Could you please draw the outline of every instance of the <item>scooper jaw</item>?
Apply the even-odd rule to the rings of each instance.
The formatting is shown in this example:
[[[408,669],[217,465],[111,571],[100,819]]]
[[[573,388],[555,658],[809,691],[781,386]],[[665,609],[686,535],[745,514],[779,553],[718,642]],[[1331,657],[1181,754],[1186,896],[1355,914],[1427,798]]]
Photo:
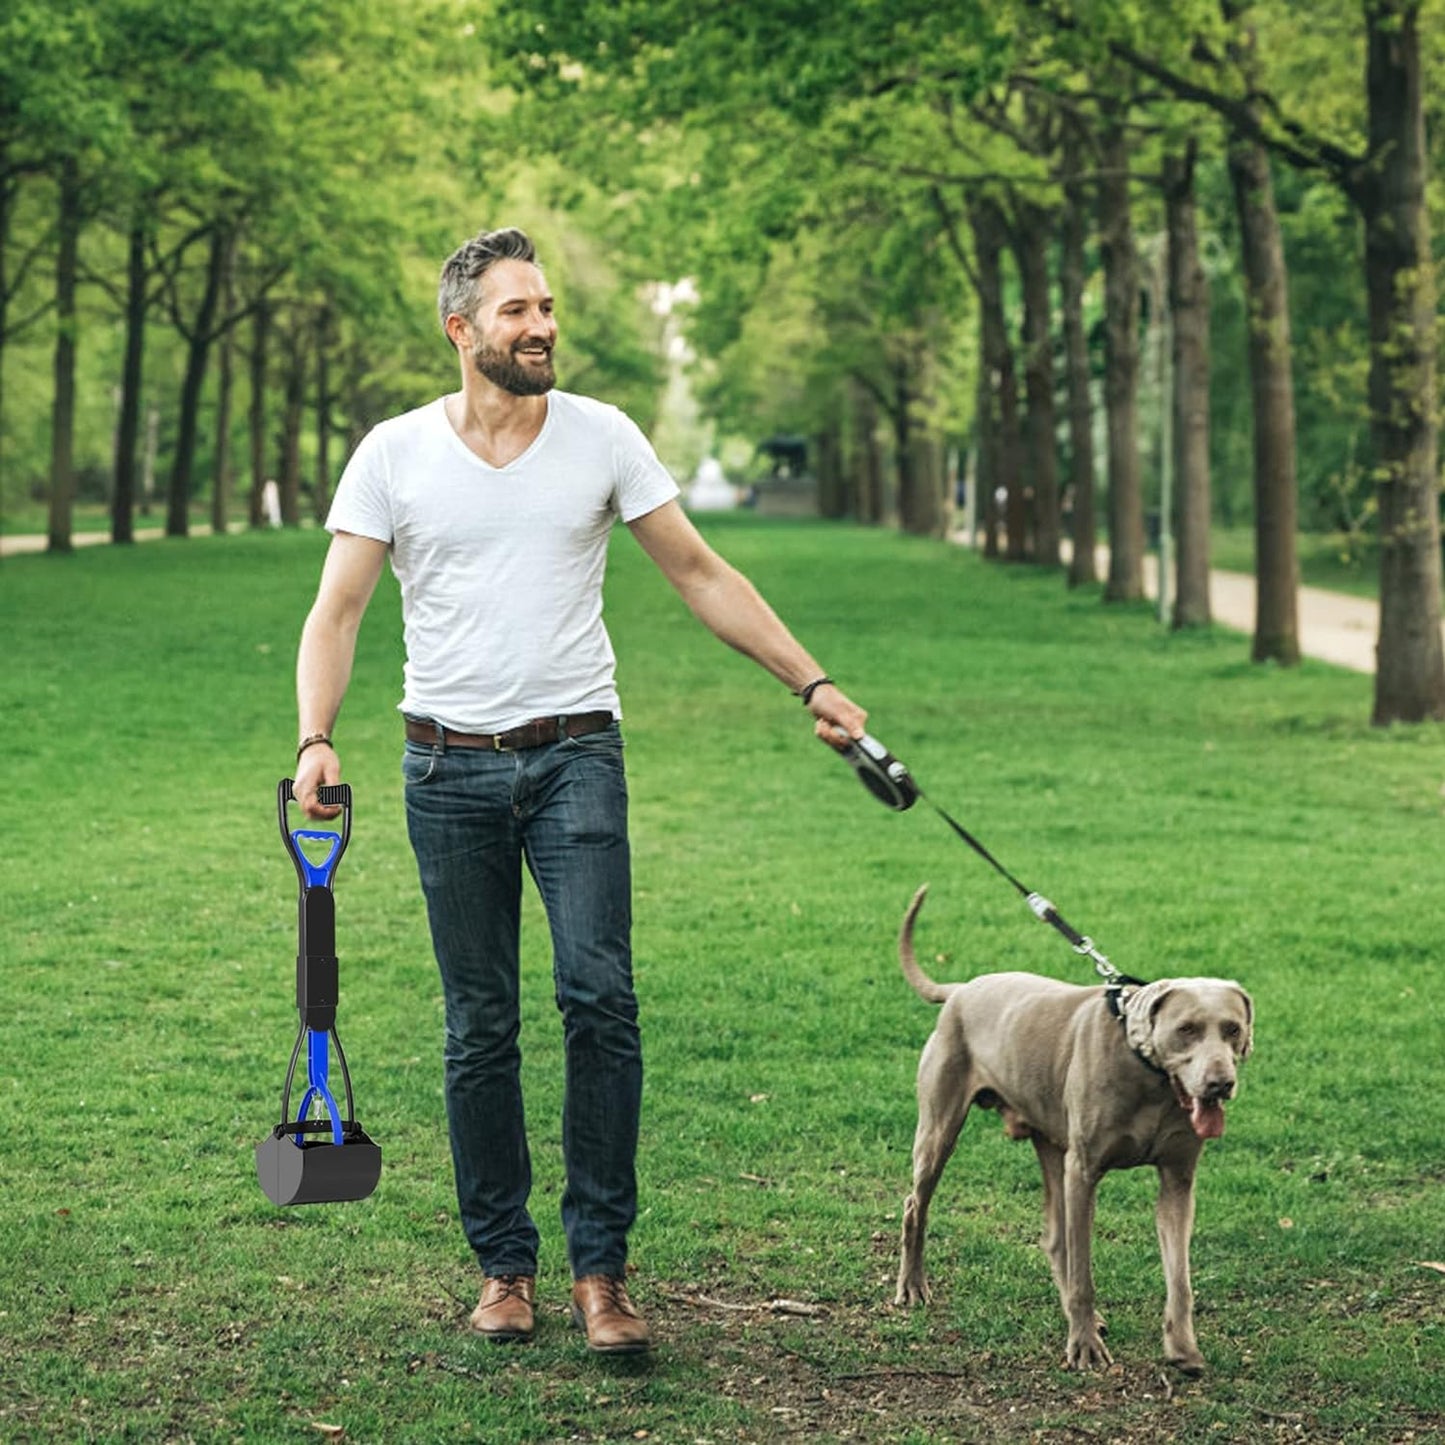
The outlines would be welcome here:
[[[350,836],[351,789],[347,784],[320,789],[320,802],[343,807],[342,834],[289,828],[286,805],[293,799],[292,779],[283,779],[278,788],[278,809],[283,839],[297,869],[301,887],[298,909],[297,998],[300,1025],[284,1084],[280,1121],[255,1149],[257,1175],[263,1191],[275,1205],[352,1201],[366,1198],[375,1189],[381,1170],[381,1151],[356,1119],[349,1071],[335,1027],[338,987],[332,879]],[[303,1045],[307,1056],[307,1088],[294,1120],[290,1119],[290,1098]],[[334,1044],[342,1075],[346,1108],[343,1116],[329,1085],[329,1046]],[[330,845],[325,857],[316,864],[300,849],[301,840]],[[307,1118],[317,1103],[324,1110],[325,1118]]]

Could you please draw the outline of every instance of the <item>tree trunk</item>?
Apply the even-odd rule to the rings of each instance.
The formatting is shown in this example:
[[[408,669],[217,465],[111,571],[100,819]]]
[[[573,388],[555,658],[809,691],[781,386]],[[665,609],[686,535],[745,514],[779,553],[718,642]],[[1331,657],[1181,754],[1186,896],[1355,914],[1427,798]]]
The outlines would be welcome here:
[[[1097,582],[1093,428],[1092,378],[1083,302],[1086,281],[1085,244],[1088,214],[1082,185],[1075,181],[1065,183],[1061,251],[1060,276],[1068,392],[1070,455],[1069,479],[1071,558],[1067,581],[1070,587]],[[1068,175],[1077,176],[1082,168],[1078,144],[1070,141],[1064,164]]]
[[[1060,565],[1060,516],[1056,456],[1056,424],[1048,251],[1052,214],[1048,209],[1021,201],[1017,207],[1017,224],[1014,231],[1014,249],[1022,284],[1024,307],[1024,367],[1026,398],[1025,439],[1034,526],[1034,561],[1048,567]]]
[[[1129,188],[1129,151],[1123,127],[1125,106],[1107,102],[1103,105],[1105,124],[1100,138],[1099,241],[1105,276],[1106,400],[1108,451],[1109,574],[1103,596],[1105,602],[1138,600],[1144,596],[1143,576],[1144,536],[1141,468],[1138,445],[1137,398],[1139,366],[1139,289],[1137,256],[1131,222]]]
[[[1240,224],[1248,321],[1248,346],[1254,439],[1253,458],[1256,557],[1257,613],[1251,659],[1291,666],[1299,662],[1296,535],[1297,517],[1295,431],[1287,277],[1268,152],[1258,143],[1236,137],[1230,145],[1228,161]]]
[[[882,464],[876,433],[877,413],[874,398],[864,387],[855,383],[853,447],[852,465],[859,521],[867,525],[880,525],[884,516]]]
[[[232,464],[231,425],[234,402],[234,363],[235,343],[233,327],[226,323],[219,338],[217,390],[211,489],[211,527],[213,535],[225,535],[228,530],[234,468]],[[236,240],[233,234],[226,247],[220,285],[220,307],[222,316],[229,319],[234,315],[234,267]]]
[[[218,226],[211,234],[206,275],[201,299],[188,340],[186,365],[182,388],[177,440],[168,492],[167,537],[184,537],[188,535],[188,511],[192,487],[200,402],[211,345],[215,335],[215,322],[230,241],[224,229]]]
[[[137,484],[142,406],[142,388],[147,306],[146,227],[141,214],[132,218],[127,250],[127,287],[125,307],[125,339],[120,416],[117,431],[111,511],[111,540],[116,543],[134,542],[134,510]]]
[[[1381,544],[1380,621],[1372,723],[1377,725],[1445,718],[1445,668],[1441,637],[1441,572],[1435,376],[1435,288],[1426,196],[1428,166],[1423,109],[1417,0],[1366,0],[1370,164],[1358,190],[1364,216],[1370,336],[1369,400],[1377,476]]]
[[[270,324],[270,306],[263,300],[254,313],[249,373],[250,393],[248,417],[250,471],[249,523],[252,528],[260,528],[265,522],[263,501],[266,478],[265,458],[266,444],[266,385]]]
[[[304,343],[299,330],[290,337],[285,374],[284,397],[278,463],[281,514],[283,525],[293,527],[300,525],[300,444],[305,398],[307,357]]]
[[[998,433],[995,396],[988,353],[988,344],[980,327],[975,400],[975,438],[974,515],[976,523],[983,531],[983,555],[988,559],[997,559],[1000,551],[999,543],[1000,517],[995,498],[999,486]]]
[[[908,443],[910,486],[906,494],[906,512],[903,508],[905,493],[900,492],[901,528],[913,536],[941,536],[944,514],[942,504],[942,448],[939,439],[921,428],[912,427]]]
[[[1165,156],[1164,188],[1168,234],[1169,303],[1173,326],[1173,440],[1178,550],[1176,585],[1172,624],[1176,629],[1209,625],[1211,615],[1209,580],[1211,501],[1209,461],[1209,287],[1199,255],[1194,178],[1196,148],[1192,141],[1183,154]]]
[[[78,165],[72,160],[65,161],[60,173],[56,273],[56,333],[52,419],[48,547],[51,552],[70,552],[73,546],[75,375],[77,332],[76,298],[78,279],[78,242],[83,217]]]
[[[841,446],[838,422],[831,418],[815,435],[814,439],[817,462],[818,503],[820,515],[825,518],[838,519],[848,515],[847,487],[841,464]]]
[[[1022,442],[1018,412],[1016,376],[1004,305],[1001,262],[1008,229],[998,204],[985,198],[970,204],[970,219],[975,238],[975,261],[979,294],[984,367],[989,391],[993,446],[992,494],[984,501],[998,514],[998,496],[1002,493],[1006,536],[1005,555],[1008,560],[1023,560],[1026,554],[1026,513],[1022,476]]]
[[[10,278],[8,268],[8,251],[16,185],[8,175],[0,178],[0,517],[4,514],[6,460],[4,454],[4,366],[9,337]],[[0,159],[4,154],[4,149],[0,146]]]
[[[330,459],[331,417],[330,369],[331,317],[329,309],[323,308],[318,318],[316,334],[316,463],[313,493],[313,513],[318,524],[324,525],[330,508],[331,492]]]
[[[160,412],[158,406],[152,405],[146,411],[146,422],[141,464],[141,489],[140,510],[142,516],[149,517],[152,512],[152,505],[155,493],[155,482],[159,445]]]
[[[213,535],[223,535],[227,532],[233,469],[232,465],[230,432],[234,393],[234,339],[229,329],[220,339],[218,353],[218,376],[211,509],[211,524]]]
[[[896,479],[897,517],[899,528],[906,532],[911,530],[915,490],[917,483],[911,410],[912,392],[906,368],[901,362],[894,366],[894,391],[889,413],[894,439],[894,468]]]

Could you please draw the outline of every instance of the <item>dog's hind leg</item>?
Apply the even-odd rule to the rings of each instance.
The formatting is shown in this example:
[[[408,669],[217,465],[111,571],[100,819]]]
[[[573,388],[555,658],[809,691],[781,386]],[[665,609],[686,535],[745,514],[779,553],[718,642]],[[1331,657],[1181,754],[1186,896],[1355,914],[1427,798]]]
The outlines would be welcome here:
[[[901,1257],[895,1304],[925,1303],[929,1295],[923,1260],[929,1205],[944,1168],[953,1151],[971,1105],[972,1090],[968,1066],[935,1033],[925,1047],[919,1066],[917,1089],[919,1112],[913,1150],[913,1187],[904,1205],[901,1235]]]

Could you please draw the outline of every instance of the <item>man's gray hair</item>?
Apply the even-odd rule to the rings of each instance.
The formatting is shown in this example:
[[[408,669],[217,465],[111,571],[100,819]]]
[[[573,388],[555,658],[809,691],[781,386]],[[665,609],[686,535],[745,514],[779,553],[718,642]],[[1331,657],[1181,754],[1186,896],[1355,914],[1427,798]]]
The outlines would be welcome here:
[[[481,232],[458,248],[445,262],[441,272],[438,297],[439,320],[444,331],[448,315],[472,316],[478,301],[481,279],[492,266],[502,260],[520,260],[537,265],[535,248],[530,238],[518,228],[505,228],[489,232]]]

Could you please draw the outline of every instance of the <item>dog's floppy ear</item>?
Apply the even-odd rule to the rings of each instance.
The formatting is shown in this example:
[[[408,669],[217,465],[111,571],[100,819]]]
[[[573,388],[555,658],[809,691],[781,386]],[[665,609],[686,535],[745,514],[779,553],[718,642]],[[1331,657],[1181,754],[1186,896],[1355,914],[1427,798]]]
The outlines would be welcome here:
[[[1254,1003],[1249,993],[1239,985],[1231,981],[1230,986],[1236,990],[1244,1004],[1246,1016],[1244,1040],[1240,1052],[1241,1060],[1248,1058],[1252,1052],[1253,1046]]]
[[[1158,1013],[1168,995],[1174,990],[1175,980],[1164,979],[1140,987],[1127,995],[1122,1002],[1124,1013],[1126,1038],[1131,1048],[1151,1063],[1158,1063],[1153,1039],[1154,1023]]]

